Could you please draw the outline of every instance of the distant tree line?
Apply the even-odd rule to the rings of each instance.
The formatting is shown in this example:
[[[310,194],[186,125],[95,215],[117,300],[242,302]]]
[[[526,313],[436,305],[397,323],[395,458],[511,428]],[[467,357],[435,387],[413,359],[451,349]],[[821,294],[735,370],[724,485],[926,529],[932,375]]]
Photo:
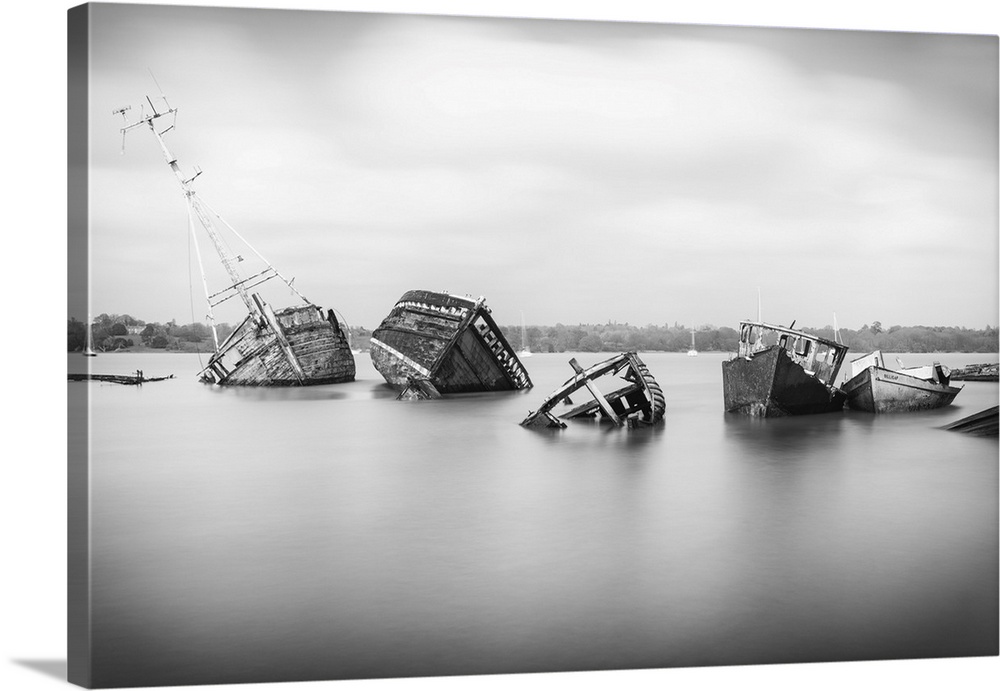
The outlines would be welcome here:
[[[681,324],[637,326],[610,322],[606,324],[591,324],[543,326],[530,326],[525,329],[526,344],[532,352],[601,352],[644,351],[685,352],[691,348],[692,328]],[[857,330],[839,329],[839,339],[853,351],[868,351],[879,349],[888,352],[998,352],[998,329],[988,326],[982,331],[960,327],[894,326],[884,329],[878,321]],[[739,333],[733,328],[704,325],[694,329],[695,348],[699,351],[737,352]],[[521,326],[501,326],[513,348],[523,350]],[[835,341],[834,327],[828,325],[819,329],[799,327],[802,331]]]
[[[525,329],[526,343],[522,343],[520,325],[500,326],[509,341],[517,351],[527,345],[532,352],[610,352],[639,351],[685,352],[691,348],[692,328],[680,324],[639,326],[610,322],[603,324],[529,326]],[[856,330],[839,329],[840,340],[855,352],[879,349],[888,352],[998,352],[998,329],[988,326],[980,331],[961,327],[891,326],[886,329],[877,321]],[[186,352],[210,352],[214,348],[210,327],[200,323],[178,325],[174,319],[166,323],[146,322],[128,315],[102,314],[91,322],[93,349],[103,351],[153,349]],[[703,325],[695,329],[695,348],[699,351],[737,352],[739,333],[734,328]],[[80,351],[85,347],[86,324],[71,318],[68,322],[68,351]],[[372,332],[361,327],[350,327],[354,346],[366,349]],[[799,327],[802,331],[836,341],[833,327],[828,325],[818,329]],[[219,324],[217,328],[220,343],[236,328],[226,324]]]
[[[174,319],[166,323],[146,322],[126,314],[101,314],[91,322],[92,348],[100,352],[110,352],[128,350],[158,350],[182,352],[212,352],[214,348],[211,327],[201,323],[178,325]],[[81,352],[86,344],[86,324],[71,317],[68,321],[68,352]],[[365,348],[372,332],[360,327],[355,327],[351,329],[353,340]],[[227,323],[215,325],[220,344],[232,333],[235,327]]]
[[[97,351],[110,352],[124,350],[155,349],[188,352],[203,352],[213,350],[211,328],[201,323],[178,325],[174,319],[162,325],[159,321],[149,323],[126,314],[101,314],[91,322],[92,348]],[[71,317],[68,321],[68,351],[82,351],[86,343],[86,324]],[[227,324],[219,324],[217,330],[220,341],[229,335],[235,328]]]

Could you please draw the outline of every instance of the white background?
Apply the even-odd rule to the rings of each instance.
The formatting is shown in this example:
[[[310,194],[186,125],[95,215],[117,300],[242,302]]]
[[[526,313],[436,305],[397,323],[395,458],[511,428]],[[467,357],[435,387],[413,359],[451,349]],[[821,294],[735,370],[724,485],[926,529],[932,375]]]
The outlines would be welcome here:
[[[0,504],[3,514],[0,688],[22,690],[65,688],[66,590],[66,496],[64,340],[65,296],[66,10],[76,3],[26,0],[5,6],[2,44],[4,153],[3,168],[3,303],[0,391],[3,448]],[[997,11],[992,3],[966,0],[921,4],[880,0],[813,3],[771,1],[686,3],[680,10],[663,3],[617,0],[568,2],[555,0],[368,2],[236,2],[216,0],[213,5],[607,19],[769,26],[789,26],[998,34]],[[363,689],[367,691],[394,689],[594,689],[612,686],[641,689],[670,688],[832,689],[857,688],[962,689],[995,688],[1000,678],[1000,658],[969,659],[532,675],[223,686],[207,687],[220,689]],[[205,4],[160,0],[159,4]]]

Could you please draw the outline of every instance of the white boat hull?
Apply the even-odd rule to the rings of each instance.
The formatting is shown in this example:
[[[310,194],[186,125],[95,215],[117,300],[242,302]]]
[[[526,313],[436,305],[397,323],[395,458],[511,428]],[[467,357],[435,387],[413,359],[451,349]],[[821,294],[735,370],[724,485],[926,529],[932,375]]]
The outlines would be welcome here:
[[[904,412],[939,408],[950,405],[961,389],[942,382],[928,380],[897,371],[887,369],[872,365],[863,370],[846,383],[843,388],[848,397],[847,403],[850,408],[875,413]]]

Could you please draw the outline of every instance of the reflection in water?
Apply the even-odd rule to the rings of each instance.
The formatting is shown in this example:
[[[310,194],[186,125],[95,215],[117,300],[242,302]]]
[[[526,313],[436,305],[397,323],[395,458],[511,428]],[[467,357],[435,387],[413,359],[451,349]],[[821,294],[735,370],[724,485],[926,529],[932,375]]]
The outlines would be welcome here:
[[[938,426],[996,403],[997,385],[969,383],[954,406],[933,417],[832,414],[759,421],[722,412],[720,354],[698,355],[642,354],[668,397],[663,426],[628,430],[595,421],[573,420],[565,430],[527,430],[517,423],[565,377],[567,355],[535,355],[528,363],[536,388],[524,391],[402,403],[362,356],[355,383],[299,389],[211,389],[193,379],[198,365],[182,356],[108,356],[96,364],[113,370],[177,371],[179,379],[141,387],[91,388],[95,682],[122,685],[255,681],[995,654],[997,645],[997,441],[942,432]]]

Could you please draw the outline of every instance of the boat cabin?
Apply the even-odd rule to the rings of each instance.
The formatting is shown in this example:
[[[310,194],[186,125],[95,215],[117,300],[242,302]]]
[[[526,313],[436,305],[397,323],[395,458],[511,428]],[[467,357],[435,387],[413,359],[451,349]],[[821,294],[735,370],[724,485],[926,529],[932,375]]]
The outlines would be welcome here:
[[[740,326],[739,356],[750,360],[758,353],[777,347],[785,350],[792,361],[801,366],[806,373],[829,386],[833,386],[848,350],[847,346],[790,328],[759,322],[743,321]]]

